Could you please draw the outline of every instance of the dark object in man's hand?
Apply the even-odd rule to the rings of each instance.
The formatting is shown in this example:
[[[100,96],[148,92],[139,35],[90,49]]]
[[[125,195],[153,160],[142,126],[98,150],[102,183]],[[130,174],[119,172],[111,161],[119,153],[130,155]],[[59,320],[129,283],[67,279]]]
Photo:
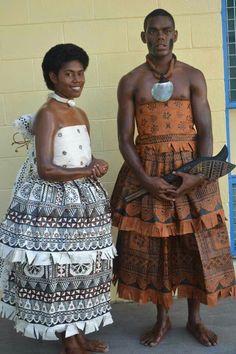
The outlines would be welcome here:
[[[236,165],[230,163],[225,161],[228,156],[228,149],[226,145],[224,145],[221,151],[216,155],[212,157],[201,157],[187,163],[174,171],[178,172],[182,172],[192,174],[203,174],[209,180],[215,180],[231,172],[236,166]],[[137,198],[148,194],[148,191],[142,188],[137,191],[132,193],[128,195],[123,199],[128,203]],[[182,178],[171,173],[160,177],[166,181],[171,184],[181,184]]]

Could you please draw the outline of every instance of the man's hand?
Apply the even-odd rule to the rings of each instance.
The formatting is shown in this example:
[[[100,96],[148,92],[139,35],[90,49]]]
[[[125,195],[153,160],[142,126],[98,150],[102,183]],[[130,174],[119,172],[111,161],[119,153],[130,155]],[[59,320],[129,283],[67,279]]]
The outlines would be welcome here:
[[[149,177],[148,181],[144,185],[144,187],[154,198],[167,200],[169,201],[173,201],[175,200],[175,196],[173,194],[174,191],[175,193],[176,187],[170,184],[160,177]]]
[[[89,167],[91,168],[91,177],[95,179],[99,178],[103,176],[107,173],[109,166],[107,162],[103,160],[94,158],[93,159]]]
[[[173,194],[176,198],[189,192],[193,189],[199,185],[203,183],[207,180],[204,176],[199,174],[197,175],[192,175],[187,173],[179,172],[172,172],[177,176],[178,176],[182,178],[182,182],[179,188],[173,192]]]

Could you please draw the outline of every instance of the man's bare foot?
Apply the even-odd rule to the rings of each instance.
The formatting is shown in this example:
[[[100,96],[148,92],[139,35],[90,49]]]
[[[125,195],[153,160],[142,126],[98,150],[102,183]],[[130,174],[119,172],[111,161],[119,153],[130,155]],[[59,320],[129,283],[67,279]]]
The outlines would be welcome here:
[[[107,353],[109,350],[109,346],[105,343],[101,341],[97,340],[91,340],[87,339],[84,335],[80,334],[77,334],[76,337],[78,343],[84,348],[88,351],[92,352],[96,352]]]
[[[216,334],[212,331],[205,327],[201,322],[197,323],[192,323],[188,322],[186,326],[187,330],[202,344],[206,346],[213,346],[217,345],[217,343],[218,339]]]
[[[75,335],[67,338],[64,338],[62,335],[62,349],[60,353],[61,354],[89,354],[87,350],[80,344],[78,342]]]
[[[160,342],[164,337],[171,327],[171,323],[169,317],[166,317],[166,319],[162,321],[157,321],[152,330],[144,335],[140,342],[144,345],[147,346],[153,347],[160,343]]]

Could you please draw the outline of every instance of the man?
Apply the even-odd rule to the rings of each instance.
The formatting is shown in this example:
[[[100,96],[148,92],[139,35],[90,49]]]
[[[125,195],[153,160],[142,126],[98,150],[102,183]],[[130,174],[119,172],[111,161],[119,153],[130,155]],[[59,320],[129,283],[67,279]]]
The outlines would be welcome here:
[[[178,296],[188,298],[188,319],[186,328],[202,345],[211,346],[217,344],[217,334],[205,327],[200,318],[200,303],[215,305],[218,298],[235,294],[235,279],[224,216],[217,181],[207,181],[203,174],[195,175],[176,172],[182,181],[179,185],[168,184],[162,177],[197,157],[212,155],[213,146],[212,137],[211,116],[207,98],[207,91],[204,76],[199,70],[177,60],[173,53],[173,46],[177,39],[173,16],[163,9],[157,9],[146,16],[141,39],[147,45],[148,53],[146,62],[133,70],[120,80],[118,91],[119,110],[118,115],[118,132],[120,149],[125,161],[119,174],[112,197],[113,224],[119,228],[117,247],[119,255],[115,267],[115,280],[118,280],[118,292],[120,297],[143,303],[150,301],[157,305],[157,320],[151,332],[145,334],[141,341],[144,345],[153,346],[158,344],[171,327],[168,310],[172,302],[173,293],[177,290]],[[124,200],[127,195],[142,188],[146,190],[147,194],[128,203]],[[134,144],[135,121],[137,126],[138,136]]]

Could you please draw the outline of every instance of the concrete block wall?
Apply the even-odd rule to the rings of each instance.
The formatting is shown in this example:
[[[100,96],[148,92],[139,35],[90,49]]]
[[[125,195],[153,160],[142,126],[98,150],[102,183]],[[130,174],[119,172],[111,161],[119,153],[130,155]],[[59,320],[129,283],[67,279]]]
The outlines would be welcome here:
[[[8,204],[12,186],[16,173],[25,155],[25,151],[21,148],[17,154],[11,145],[13,130],[12,123],[18,116],[24,113],[36,112],[47,96],[47,90],[42,78],[41,67],[42,57],[49,48],[58,43],[72,42],[83,47],[90,56],[90,64],[86,73],[86,85],[82,96],[78,101],[78,105],[87,112],[91,125],[91,136],[94,155],[107,159],[110,165],[109,173],[102,179],[110,194],[122,160],[118,150],[116,132],[116,114],[117,110],[116,89],[120,77],[136,66],[143,62],[147,51],[140,39],[144,16],[157,7],[164,8],[173,14],[179,34],[175,52],[178,58],[202,70],[207,78],[209,100],[212,111],[215,140],[215,153],[226,140],[225,130],[223,62],[221,28],[221,0],[105,0],[1,0],[0,5],[0,167],[0,217],[3,217]],[[228,211],[227,178],[221,181],[223,201],[226,211]]]

